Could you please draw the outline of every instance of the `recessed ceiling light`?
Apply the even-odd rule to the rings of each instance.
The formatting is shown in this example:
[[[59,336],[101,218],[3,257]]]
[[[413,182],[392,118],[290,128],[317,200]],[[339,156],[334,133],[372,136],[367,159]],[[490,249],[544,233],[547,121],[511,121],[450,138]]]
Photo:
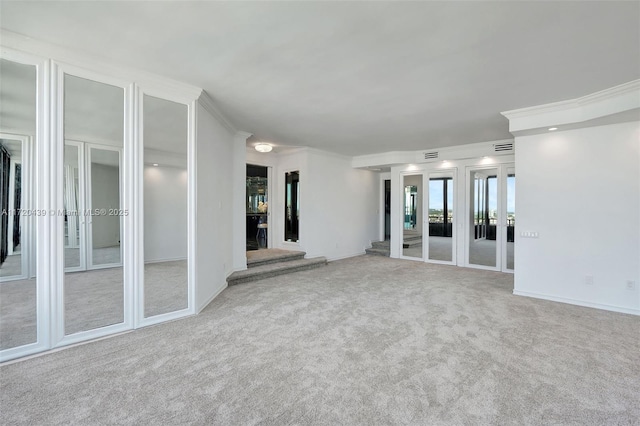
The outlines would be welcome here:
[[[551,131],[554,131],[558,129],[557,127],[552,127],[547,130]]]
[[[158,167],[160,165],[158,163],[154,163],[152,164],[154,167]]]
[[[256,152],[257,151],[262,153],[266,153],[272,151],[273,147],[269,144],[265,143],[259,143],[255,145]]]

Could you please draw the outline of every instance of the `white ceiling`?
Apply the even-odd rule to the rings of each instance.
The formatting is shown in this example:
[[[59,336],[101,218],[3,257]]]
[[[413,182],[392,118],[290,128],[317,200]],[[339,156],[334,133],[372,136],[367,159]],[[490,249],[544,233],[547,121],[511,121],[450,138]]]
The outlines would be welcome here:
[[[183,2],[0,2],[1,28],[74,49],[98,54],[114,62],[160,74],[204,88],[238,129],[254,133],[256,138],[280,145],[307,146],[352,155],[398,150],[415,150],[508,138],[508,122],[499,112],[573,98],[640,78],[640,2]]]

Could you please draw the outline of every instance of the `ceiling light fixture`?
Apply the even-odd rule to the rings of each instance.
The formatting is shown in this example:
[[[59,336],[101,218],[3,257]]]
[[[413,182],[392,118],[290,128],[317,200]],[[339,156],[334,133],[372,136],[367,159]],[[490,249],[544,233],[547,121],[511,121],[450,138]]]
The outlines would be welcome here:
[[[273,148],[272,145],[265,143],[259,143],[255,145],[256,152],[257,151],[262,153],[266,153],[272,151]]]
[[[552,127],[547,130],[551,131],[554,131],[558,129],[557,127]]]
[[[154,167],[158,167],[160,165],[158,163],[154,163],[152,164]]]

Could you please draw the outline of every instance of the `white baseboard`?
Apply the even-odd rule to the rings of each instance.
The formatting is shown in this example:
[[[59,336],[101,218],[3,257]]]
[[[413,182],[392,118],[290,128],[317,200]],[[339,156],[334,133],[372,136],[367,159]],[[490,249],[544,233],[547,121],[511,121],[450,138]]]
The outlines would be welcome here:
[[[365,250],[360,252],[356,252],[358,253],[344,255],[333,257],[327,257],[327,261],[330,262],[345,259],[360,256],[366,254]]]
[[[616,306],[596,303],[579,300],[543,294],[524,291],[514,290],[513,293],[515,295],[540,299],[563,303],[609,311],[640,316],[640,309],[635,309]]]
[[[147,264],[160,263],[164,262],[177,261],[184,261],[189,260],[185,257],[180,257],[182,258],[167,258],[159,259],[145,260],[144,263]]]
[[[225,278],[225,284],[216,292],[204,303],[198,308],[196,314],[200,314],[202,310],[206,308],[215,298],[221,294],[221,292],[225,290],[228,286],[228,284]]]

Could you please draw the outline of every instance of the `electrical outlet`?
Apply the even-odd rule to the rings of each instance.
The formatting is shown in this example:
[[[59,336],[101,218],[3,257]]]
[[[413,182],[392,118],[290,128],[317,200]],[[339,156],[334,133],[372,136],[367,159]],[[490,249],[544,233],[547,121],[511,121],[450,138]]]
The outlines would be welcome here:
[[[626,288],[631,291],[637,290],[636,289],[636,285],[635,281],[631,280],[628,280],[626,284]]]
[[[591,275],[586,275],[585,278],[585,284],[588,285],[593,285],[594,283],[594,277]]]

